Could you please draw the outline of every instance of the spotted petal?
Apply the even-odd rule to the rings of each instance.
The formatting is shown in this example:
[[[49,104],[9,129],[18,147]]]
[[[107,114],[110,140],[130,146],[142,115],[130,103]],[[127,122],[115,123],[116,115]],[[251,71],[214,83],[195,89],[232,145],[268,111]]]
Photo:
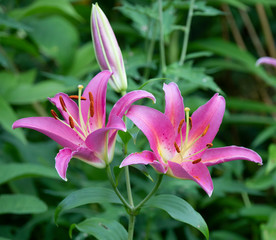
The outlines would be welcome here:
[[[55,119],[51,117],[29,117],[31,118],[26,118],[20,119],[15,122],[14,123],[12,127],[15,128],[19,128],[19,127],[32,129],[42,133],[49,137],[61,145],[61,146],[66,147],[73,149],[75,149],[79,147],[79,146],[83,144],[83,141],[75,131],[58,120]]]
[[[164,84],[163,89],[165,93],[165,99],[166,103],[165,110],[165,114],[170,120],[176,132],[177,132],[180,121],[183,119],[185,120],[185,116],[183,99],[181,95],[181,93],[177,85],[173,82],[172,82],[168,84]]]
[[[157,157],[159,161],[165,162],[173,157],[176,151],[174,147],[175,135],[174,129],[170,121],[167,116],[160,112],[152,108],[144,106],[136,105],[132,105],[126,115],[126,116],[132,120],[135,125],[144,133],[148,140],[151,148]]]
[[[201,158],[201,162],[205,164],[206,166],[210,166],[221,163],[236,160],[246,160],[254,162],[262,165],[262,160],[260,156],[255,152],[252,150],[242,147],[233,146],[229,146],[227,147],[215,148],[206,150],[204,154],[203,154]]]
[[[200,162],[196,164],[192,164],[191,162],[185,162],[181,163],[181,164],[169,161],[168,165],[171,171],[171,175],[178,178],[183,179],[189,179],[194,181],[199,184],[206,193],[207,193],[210,197],[213,191],[213,183],[209,172],[207,168],[204,164]]]

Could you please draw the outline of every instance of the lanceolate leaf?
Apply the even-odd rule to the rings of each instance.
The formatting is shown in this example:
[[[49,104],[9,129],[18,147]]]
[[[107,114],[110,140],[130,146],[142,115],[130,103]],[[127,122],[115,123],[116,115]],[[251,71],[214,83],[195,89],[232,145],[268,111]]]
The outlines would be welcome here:
[[[0,184],[2,184],[11,180],[18,178],[25,177],[29,177],[33,176],[42,177],[56,178],[59,179],[59,177],[56,171],[52,168],[47,167],[39,165],[24,163],[14,163],[10,164],[0,164]]]
[[[128,236],[127,232],[122,225],[118,222],[114,220],[103,219],[99,218],[90,218],[78,224],[72,225],[71,230],[75,227],[80,231],[86,233],[90,234],[97,238],[97,239],[114,240],[126,240]]]
[[[206,223],[200,214],[193,209],[191,205],[184,200],[174,195],[172,195],[162,194],[151,198],[145,206],[150,207],[154,207],[159,208],[165,211],[173,218],[177,220],[188,224],[196,228],[201,232],[202,232],[206,239],[209,239],[209,232],[208,227]]]
[[[28,214],[41,213],[46,211],[47,209],[47,205],[39,199],[37,197],[29,195],[21,194],[4,194],[0,196],[0,214]]]
[[[96,203],[107,203],[105,202],[114,203],[121,203],[119,199],[115,193],[111,190],[106,188],[98,187],[89,187],[91,188],[87,188],[76,191],[72,193],[61,202],[56,209],[55,216],[55,221],[57,221],[59,214],[63,211],[67,210],[87,204]]]

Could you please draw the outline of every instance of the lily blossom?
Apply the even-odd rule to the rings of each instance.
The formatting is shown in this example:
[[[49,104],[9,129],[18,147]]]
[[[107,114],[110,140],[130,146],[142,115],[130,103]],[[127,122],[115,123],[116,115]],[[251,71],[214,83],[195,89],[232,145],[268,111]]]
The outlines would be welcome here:
[[[200,185],[210,197],[213,190],[213,185],[211,177],[207,167],[217,164],[238,159],[251,161],[262,165],[262,159],[257,153],[249,149],[241,147],[233,146],[217,148],[212,148],[212,142],[219,129],[225,110],[225,101],[223,97],[216,93],[207,103],[200,107],[190,116],[190,108],[184,108],[183,98],[177,85],[173,82],[169,84],[164,84],[165,99],[166,103],[164,113],[149,107],[135,105],[131,106],[126,115],[146,136],[150,144],[151,151],[146,151],[131,154],[124,159],[120,167],[122,167],[133,164],[149,164],[155,168],[158,172],[182,179],[189,179],[194,181]]]
[[[122,54],[114,33],[107,18],[104,13],[98,5],[99,4],[92,4],[91,21],[91,29],[92,39],[97,60],[102,70],[108,70],[114,73],[111,78],[110,84],[113,89],[118,92],[125,92],[127,88],[127,79]]]
[[[271,65],[275,67],[276,67],[276,60],[275,58],[267,57],[261,57],[263,58],[259,58],[256,63],[257,66],[264,64]]]
[[[64,120],[60,119],[55,111],[51,110],[53,117],[32,117],[20,119],[13,123],[13,128],[29,128],[41,132],[54,140],[64,148],[60,150],[55,159],[55,166],[58,173],[62,179],[66,180],[66,172],[71,158],[77,158],[91,165],[99,168],[103,168],[112,161],[113,157],[116,137],[118,130],[127,131],[122,118],[125,112],[133,102],[142,98],[149,98],[155,101],[154,96],[146,91],[139,90],[130,92],[117,101],[113,107],[109,116],[108,122],[105,127],[106,111],[106,93],[108,81],[112,74],[108,71],[102,71],[93,78],[82,93],[83,85],[78,85],[78,95],[69,96],[63,93],[56,94],[55,97],[48,99],[57,107]],[[78,102],[78,106],[74,100],[75,98]]]

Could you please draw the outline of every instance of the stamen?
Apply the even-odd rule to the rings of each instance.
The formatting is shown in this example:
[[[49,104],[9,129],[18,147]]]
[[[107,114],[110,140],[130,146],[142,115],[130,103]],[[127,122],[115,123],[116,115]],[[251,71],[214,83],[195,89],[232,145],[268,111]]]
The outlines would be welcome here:
[[[185,106],[184,112],[185,110],[186,118],[186,134],[185,141],[184,145],[186,146],[188,142],[189,127],[189,114],[190,108],[186,107]]]
[[[58,116],[54,110],[52,108],[51,112],[52,116],[57,120],[58,120]]]
[[[192,119],[193,118],[189,117],[189,128],[191,131],[192,127]]]
[[[205,136],[210,126],[209,123],[208,125],[204,130],[201,136],[203,136],[201,137]]]
[[[62,107],[62,108],[66,113],[66,106],[64,101],[62,97],[63,96],[59,96],[60,103]]]
[[[178,128],[178,132],[179,134],[181,130],[184,122],[184,119],[182,119],[179,124]]]
[[[207,142],[206,147],[209,148],[213,147],[213,144],[212,143],[208,143]]]
[[[192,164],[196,164],[200,162],[201,162],[202,159],[200,158],[198,159],[197,159],[193,161],[192,160]]]
[[[79,99],[78,95],[73,95],[69,96],[71,99],[78,100]],[[81,95],[81,100],[86,100],[86,98],[82,96]]]
[[[176,142],[174,142],[174,146],[177,152],[180,153],[181,152],[179,148],[179,147]]]
[[[74,127],[74,121],[72,117],[70,115],[69,117],[69,123],[71,128],[73,129]]]
[[[94,115],[94,100],[93,95],[90,91],[89,93],[90,107],[90,116],[93,117]]]

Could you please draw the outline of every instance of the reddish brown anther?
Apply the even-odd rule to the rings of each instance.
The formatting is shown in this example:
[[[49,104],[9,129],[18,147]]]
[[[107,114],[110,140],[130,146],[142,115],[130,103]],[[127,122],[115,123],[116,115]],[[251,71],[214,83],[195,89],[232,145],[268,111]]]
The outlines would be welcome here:
[[[208,125],[204,130],[202,134],[202,137],[205,136],[210,126],[209,123]]]
[[[94,102],[93,94],[90,92],[89,93],[89,98],[90,102]]]
[[[74,121],[72,117],[70,115],[69,117],[69,123],[71,128],[73,129],[74,127]]]
[[[69,97],[74,100],[78,100],[79,99],[78,95],[73,95],[69,96]],[[86,100],[86,98],[82,96],[81,95],[81,100]]]
[[[67,109],[66,111],[66,106],[64,101],[62,97],[63,96],[59,96],[60,103],[62,107],[62,108],[66,113]]]
[[[200,158],[198,159],[197,159],[193,161],[192,160],[192,164],[196,164],[200,162],[201,162],[202,159]]]
[[[94,115],[94,100],[93,96],[91,92],[89,92],[90,107],[90,116],[93,117]]]
[[[57,120],[58,118],[58,116],[54,110],[51,110],[51,113],[53,117]]]
[[[214,146],[213,145],[212,143],[208,143],[207,145],[206,143],[206,147],[210,148]]]
[[[193,129],[192,128],[192,119],[193,118],[189,117],[189,130]]]
[[[179,124],[178,129],[178,133],[180,133],[182,127],[184,122],[184,119],[182,119]]]
[[[181,152],[179,147],[176,142],[174,142],[174,146],[177,152],[180,153]]]

